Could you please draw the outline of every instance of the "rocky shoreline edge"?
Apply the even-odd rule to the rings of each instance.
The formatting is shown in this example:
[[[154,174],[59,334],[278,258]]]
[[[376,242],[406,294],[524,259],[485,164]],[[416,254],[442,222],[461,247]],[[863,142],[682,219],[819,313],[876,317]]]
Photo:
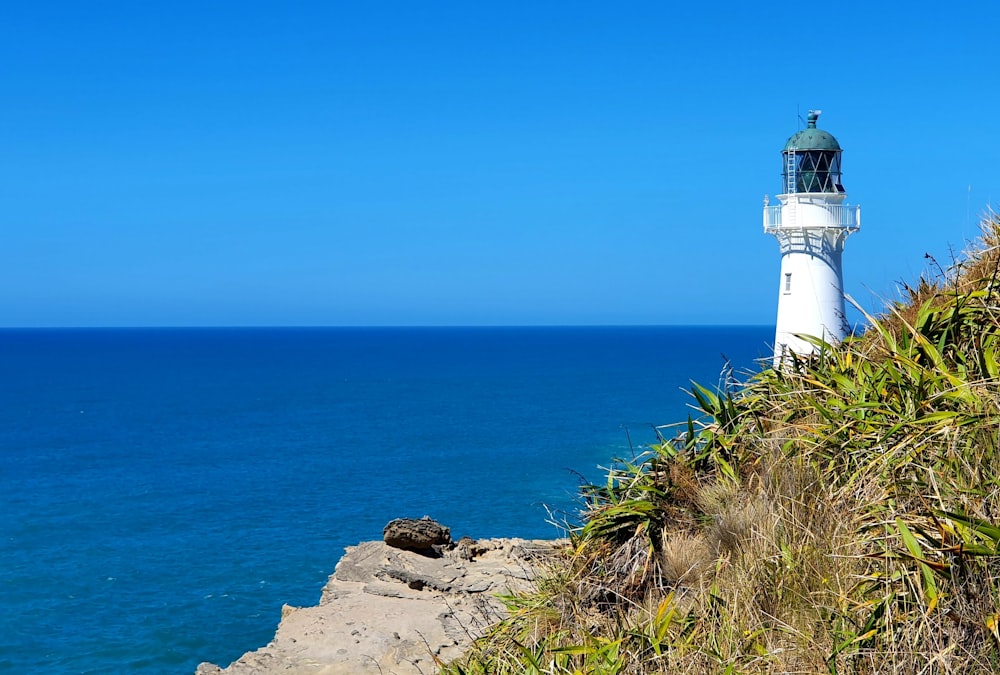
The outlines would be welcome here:
[[[418,520],[399,519],[386,526],[383,541],[371,541],[348,547],[323,589],[319,605],[308,607],[284,606],[274,639],[266,646],[244,655],[225,668],[205,662],[196,667],[195,675],[262,675],[266,673],[301,675],[427,674],[437,672],[438,664],[455,659],[492,624],[507,615],[499,595],[529,590],[538,571],[567,543],[563,540],[527,540],[513,538],[451,541],[449,530],[426,518]]]

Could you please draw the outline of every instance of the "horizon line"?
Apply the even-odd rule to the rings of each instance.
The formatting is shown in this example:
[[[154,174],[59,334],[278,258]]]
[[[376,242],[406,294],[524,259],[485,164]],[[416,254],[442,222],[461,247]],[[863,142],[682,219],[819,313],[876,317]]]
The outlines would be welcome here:
[[[450,329],[488,329],[511,328],[515,329],[536,328],[657,328],[724,327],[742,327],[757,328],[774,327],[770,323],[675,323],[653,324],[613,324],[594,323],[592,324],[231,324],[223,325],[201,324],[157,325],[153,324],[139,325],[44,325],[0,326],[0,331],[33,330],[223,330],[240,329],[253,330],[276,329]]]

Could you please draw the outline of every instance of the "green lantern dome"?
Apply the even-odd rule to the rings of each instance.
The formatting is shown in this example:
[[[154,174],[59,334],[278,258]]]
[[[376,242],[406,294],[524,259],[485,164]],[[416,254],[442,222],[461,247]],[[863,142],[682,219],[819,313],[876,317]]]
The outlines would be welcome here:
[[[841,147],[833,135],[816,127],[820,111],[809,111],[807,121],[807,128],[799,131],[788,139],[782,152],[791,150],[800,151],[820,150],[835,151],[840,151]]]
[[[807,128],[799,131],[787,141],[782,152],[782,192],[787,194],[794,193],[845,193],[844,187],[841,182],[841,158],[842,150],[838,142],[831,134],[815,127],[820,111],[811,109],[808,114]]]

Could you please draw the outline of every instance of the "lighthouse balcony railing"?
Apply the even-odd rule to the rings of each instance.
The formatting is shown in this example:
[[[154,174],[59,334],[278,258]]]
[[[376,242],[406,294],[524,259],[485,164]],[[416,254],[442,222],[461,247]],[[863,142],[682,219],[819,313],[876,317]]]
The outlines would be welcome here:
[[[778,205],[764,207],[763,218],[763,224],[765,232],[786,228],[808,227],[839,228],[853,232],[859,230],[861,221],[860,210],[860,205],[837,204],[824,206],[825,217],[818,219],[810,216],[808,225],[804,222],[798,222],[797,211],[801,206],[797,204],[790,204],[785,207]]]

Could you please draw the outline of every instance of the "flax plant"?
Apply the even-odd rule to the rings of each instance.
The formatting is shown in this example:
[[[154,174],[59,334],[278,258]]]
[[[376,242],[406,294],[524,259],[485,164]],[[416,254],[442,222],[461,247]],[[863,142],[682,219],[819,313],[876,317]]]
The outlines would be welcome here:
[[[729,377],[716,389],[693,385],[691,393],[699,414],[681,424],[637,460],[615,463],[604,482],[583,488],[584,524],[570,532],[571,551],[540,578],[535,593],[507,598],[509,616],[444,673],[648,674],[653,673],[1000,673],[1000,217],[990,212],[984,220],[980,246],[933,281],[923,278],[870,324],[865,334],[834,347],[815,340],[816,354],[779,370],[766,369],[736,387]]]

